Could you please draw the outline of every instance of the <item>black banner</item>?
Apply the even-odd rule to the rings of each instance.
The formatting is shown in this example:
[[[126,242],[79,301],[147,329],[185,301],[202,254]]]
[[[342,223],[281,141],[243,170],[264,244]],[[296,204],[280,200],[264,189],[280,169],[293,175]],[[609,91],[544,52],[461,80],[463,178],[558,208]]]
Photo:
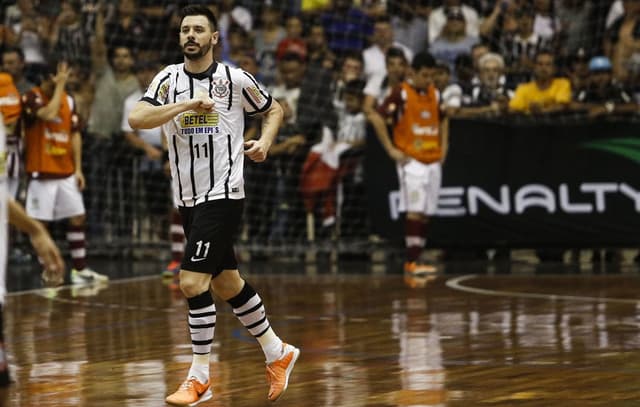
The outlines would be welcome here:
[[[443,169],[443,184],[440,192],[438,212],[433,218],[429,231],[429,246],[444,247],[492,247],[499,246],[522,247],[602,247],[611,246],[640,247],[640,125],[632,122],[571,122],[564,118],[555,123],[551,121],[541,122],[517,123],[457,120],[451,122],[449,153]],[[368,141],[366,166],[367,182],[373,231],[396,243],[402,244],[402,226],[397,215],[397,177],[395,167],[373,135]]]

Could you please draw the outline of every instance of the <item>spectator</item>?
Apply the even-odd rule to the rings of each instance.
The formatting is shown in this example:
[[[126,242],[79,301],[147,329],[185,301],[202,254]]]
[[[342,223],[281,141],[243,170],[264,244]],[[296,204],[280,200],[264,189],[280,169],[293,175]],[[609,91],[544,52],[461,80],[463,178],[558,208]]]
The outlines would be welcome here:
[[[254,46],[256,55],[260,68],[261,79],[264,85],[270,86],[275,83],[276,75],[276,52],[278,44],[286,37],[286,32],[280,24],[281,13],[278,8],[271,5],[265,5],[261,13],[260,28],[254,31]]]
[[[463,97],[463,104],[462,108],[458,110],[456,116],[464,118],[485,117],[495,117],[507,112],[508,104],[513,92],[507,89],[505,85],[506,79],[504,75],[505,71],[505,65],[504,60],[499,54],[493,53],[488,53],[479,59],[479,82],[472,88],[471,93]]]
[[[52,55],[55,60],[66,61],[71,64],[86,65],[90,64],[90,45],[88,39],[91,35],[85,31],[85,27],[81,21],[81,5],[79,0],[66,0],[61,3],[61,12],[57,16],[54,21],[49,38],[50,49],[52,49]]]
[[[5,26],[12,31],[9,37],[15,39],[15,44],[23,50],[25,63],[27,66],[41,64],[45,64],[46,62],[44,45],[49,32],[49,24],[47,18],[38,13],[33,0],[18,0],[14,8],[8,7],[5,18]]]
[[[330,9],[321,15],[321,20],[323,25],[328,39],[329,48],[339,56],[349,51],[361,51],[365,46],[367,38],[372,34],[373,27],[371,19],[367,15],[357,8],[353,7],[353,0],[332,0]]]
[[[290,52],[298,53],[306,59],[307,51],[307,45],[302,37],[303,31],[302,19],[298,16],[289,16],[286,21],[286,34],[285,38],[281,40],[277,47],[277,59],[281,58],[285,53]]]
[[[364,90],[365,97],[363,111],[368,112],[380,106],[386,98],[390,95],[391,91],[403,82],[407,73],[408,67],[408,62],[403,51],[393,47],[388,50],[385,58],[387,75],[378,82],[372,83],[372,81],[368,82]]]
[[[452,7],[445,10],[446,22],[440,35],[431,43],[430,50],[432,54],[437,60],[448,64],[451,71],[455,70],[455,61],[459,54],[469,54],[473,45],[478,42],[478,38],[469,35],[465,28],[466,24],[464,14],[461,8]]]
[[[406,60],[412,60],[413,56],[413,52],[406,46],[398,42],[394,41],[394,36],[392,26],[389,17],[379,17],[376,21],[374,25],[373,44],[364,50],[362,54],[364,63],[364,75],[366,81],[374,80],[379,81],[386,75],[385,56],[388,50],[392,47],[401,49],[405,54]]]
[[[334,132],[325,126],[321,142],[312,146],[303,166],[300,181],[300,187],[308,217],[314,213],[318,202],[322,202],[322,227],[324,232],[319,235],[325,237],[330,235],[329,230],[336,225],[337,217],[344,201],[349,216],[342,219],[339,229],[344,231],[354,228],[344,226],[360,218],[356,223],[362,231],[362,211],[357,209],[364,207],[364,202],[357,198],[364,196],[360,163],[362,157],[366,126],[366,117],[362,110],[364,81],[360,79],[352,79],[345,84],[342,95],[344,108],[339,114],[337,128]],[[342,184],[342,196],[338,198],[338,184]],[[359,179],[354,179],[354,174],[359,171]],[[345,186],[342,182],[348,178],[349,182]]]
[[[511,112],[533,114],[561,112],[566,110],[571,101],[571,86],[568,79],[555,77],[556,69],[554,55],[548,51],[540,51],[535,58],[535,62],[532,81],[518,86],[513,97],[509,103],[509,108]]]
[[[507,32],[501,40],[500,47],[500,53],[504,57],[508,70],[508,82],[517,84],[528,81],[531,76],[531,71],[533,67],[533,60],[541,49],[550,49],[550,42],[541,37],[534,31],[535,11],[531,8],[521,8],[516,14],[517,22],[517,30],[512,34]]]
[[[449,66],[444,63],[439,62],[435,65],[433,82],[440,95],[440,109],[448,116],[454,115],[461,106],[463,93],[462,88],[457,84],[451,82],[451,72]]]
[[[107,47],[112,49],[117,46],[123,46],[135,53],[146,49],[145,43],[149,37],[149,23],[145,16],[139,10],[136,0],[117,0],[117,12],[107,21],[105,21],[105,43]],[[96,25],[98,24],[96,18]]]
[[[247,34],[253,30],[253,18],[249,10],[242,6],[237,4],[238,2],[234,0],[219,0],[219,15],[218,19],[219,29],[222,38],[226,37],[226,35],[231,27],[234,25],[241,27]]]
[[[589,79],[589,70],[588,66],[589,62],[589,57],[584,48],[579,48],[575,54],[569,56],[567,63],[567,73],[570,81],[574,99],[579,93],[587,88]]]
[[[593,25],[591,18],[594,8],[593,4],[591,0],[563,0],[557,3],[557,14],[559,33],[559,41],[561,46],[560,55],[572,55],[580,49],[592,49],[594,45],[592,41]]]
[[[394,41],[405,45],[411,50],[413,54],[427,50],[429,44],[428,39],[428,17],[431,10],[428,0],[422,0],[418,1],[410,0],[397,0],[389,3],[392,29],[394,34]]]
[[[361,54],[357,53],[348,53],[343,57],[341,68],[336,79],[332,84],[333,96],[333,105],[338,115],[344,112],[345,106],[344,104],[345,100],[343,93],[348,82],[358,79],[362,79],[363,73],[363,60]]]
[[[310,24],[309,33],[306,40],[308,51],[308,62],[310,67],[317,67],[321,69],[331,70],[334,69],[336,57],[334,53],[329,49],[324,27],[318,20]]]
[[[26,209],[28,215],[43,222],[47,222],[68,219],[67,239],[69,243],[72,261],[71,282],[76,285],[108,280],[107,276],[99,274],[87,267],[85,228],[86,220],[82,192],[86,184],[82,169],[82,143],[73,101],[64,90],[69,73],[67,63],[59,63],[57,71],[45,70],[42,75],[40,86],[33,89],[22,96],[24,132],[26,158],[25,169],[30,178],[27,194]]]
[[[638,104],[633,100],[628,91],[624,89],[622,85],[614,79],[612,72],[613,66],[609,58],[602,56],[594,56],[589,63],[589,86],[585,89],[578,93],[575,101],[572,105],[575,110],[584,111],[592,118],[618,114],[635,114],[638,110]]]
[[[460,0],[444,0],[442,6],[436,8],[430,13],[428,21],[429,37],[429,44],[433,43],[438,37],[442,35],[442,31],[447,23],[447,9],[455,8],[460,10],[466,23],[465,28],[467,36],[475,38],[479,37],[479,17],[476,9],[464,3]]]
[[[547,41],[551,41],[554,37],[558,28],[558,22],[555,15],[554,4],[551,0],[533,0],[533,7],[535,11],[535,18],[533,26],[534,27],[534,31],[538,36]]]
[[[103,13],[99,11],[96,21],[96,30],[92,48],[92,66],[95,79],[95,97],[92,103],[88,126],[88,140],[87,151],[95,152],[91,170],[88,174],[89,214],[89,224],[94,228],[93,232],[101,237],[110,238],[117,234],[127,240],[131,235],[131,210],[125,209],[125,205],[130,205],[132,201],[128,195],[130,190],[128,186],[131,180],[130,174],[122,173],[126,169],[131,168],[129,149],[121,138],[122,111],[126,97],[139,88],[138,80],[132,71],[134,61],[131,49],[125,45],[116,45],[108,50],[105,43],[104,22]],[[102,224],[116,226],[115,230],[99,230]],[[109,215],[113,221],[109,222]],[[106,207],[110,203],[111,207]]]
[[[490,48],[486,43],[478,42],[472,46],[470,54],[472,59],[473,67],[475,73],[479,73],[479,60],[485,55],[490,52]]]
[[[24,54],[21,48],[17,47],[10,47],[2,49],[2,69],[11,75],[16,86],[21,95],[25,93],[33,88],[36,85],[28,79],[25,74],[25,65]]]
[[[614,76],[621,81],[625,81],[629,73],[629,64],[636,58],[640,58],[640,2],[633,0],[624,0],[624,14],[613,23],[607,32],[604,47],[606,55],[612,60]]]

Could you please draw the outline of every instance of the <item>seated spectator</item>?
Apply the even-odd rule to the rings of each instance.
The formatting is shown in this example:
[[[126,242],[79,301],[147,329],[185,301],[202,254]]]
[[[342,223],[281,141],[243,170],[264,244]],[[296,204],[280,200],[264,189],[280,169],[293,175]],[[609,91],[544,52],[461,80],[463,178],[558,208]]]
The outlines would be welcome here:
[[[387,97],[391,94],[391,90],[402,83],[407,73],[409,63],[403,51],[397,48],[390,48],[387,53],[385,58],[387,75],[378,81],[369,81],[364,90],[365,97],[363,111],[368,112],[380,106]]]
[[[577,94],[576,100],[571,106],[578,111],[586,111],[589,117],[599,117],[616,114],[632,114],[638,112],[638,105],[620,83],[615,80],[612,73],[613,66],[609,58],[602,56],[596,56],[591,59],[589,63],[589,83],[588,87]]]
[[[368,37],[372,34],[373,28],[372,20],[364,12],[353,6],[353,0],[332,0],[330,8],[321,16],[321,20],[328,38],[329,48],[335,53],[339,55],[349,51],[361,51],[365,46]]]
[[[377,19],[374,25],[374,33],[372,39],[373,44],[364,50],[362,54],[364,62],[364,69],[365,81],[378,80],[386,75],[386,70],[384,58],[388,50],[392,47],[401,49],[405,54],[406,59],[410,61],[413,57],[413,52],[406,46],[398,42],[394,41],[393,29],[389,17],[385,16]]]
[[[466,23],[465,16],[461,8],[453,7],[445,9],[446,21],[441,33],[432,43],[429,50],[436,60],[447,63],[452,71],[455,69],[455,61],[457,56],[461,54],[469,54],[473,45],[478,42],[478,38],[474,36],[470,36],[466,31]]]
[[[555,59],[554,55],[548,51],[542,51],[537,54],[533,71],[533,81],[518,86],[513,97],[509,103],[509,111],[516,113],[536,114],[561,112],[567,109],[571,101],[571,86],[568,79],[555,77],[556,72]]]
[[[401,43],[407,46],[414,54],[422,51],[426,51],[428,47],[428,19],[430,11],[429,0],[422,0],[418,1],[412,0],[397,0],[389,3],[389,13],[391,16],[391,23],[394,34],[394,41]]]
[[[624,0],[624,14],[613,23],[607,32],[604,47],[606,55],[612,60],[614,76],[621,81],[626,81],[629,71],[629,63],[640,54],[640,2],[633,0]]]
[[[513,92],[506,88],[505,84],[506,80],[504,75],[505,69],[504,59],[499,54],[493,53],[488,53],[479,59],[479,83],[474,86],[470,94],[463,97],[463,106],[457,112],[456,116],[465,118],[482,117],[493,117],[498,116],[506,112],[508,108],[508,104]]]
[[[434,9],[429,15],[428,21],[429,37],[429,43],[433,43],[442,33],[442,31],[447,22],[447,9],[454,8],[460,9],[467,24],[466,24],[465,28],[467,36],[474,37],[479,37],[479,18],[477,10],[467,4],[463,4],[462,0],[444,0],[443,5]]]

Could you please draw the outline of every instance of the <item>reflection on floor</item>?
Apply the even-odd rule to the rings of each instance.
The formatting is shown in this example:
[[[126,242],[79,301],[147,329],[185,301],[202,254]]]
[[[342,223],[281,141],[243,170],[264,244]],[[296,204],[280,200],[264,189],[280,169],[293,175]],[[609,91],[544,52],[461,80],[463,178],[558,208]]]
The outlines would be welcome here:
[[[471,261],[441,263],[439,277],[422,289],[410,289],[404,286],[398,259],[390,259],[382,265],[355,260],[332,263],[322,258],[311,264],[298,259],[276,261],[244,263],[243,272],[263,297],[272,324],[280,336],[302,348],[302,355],[291,378],[290,386],[279,406],[355,406],[596,405],[600,403],[630,405],[640,402],[638,375],[640,339],[640,281],[637,266],[630,264],[593,265],[533,264],[526,262],[494,263]],[[12,292],[6,300],[5,327],[11,370],[16,381],[10,388],[5,405],[36,406],[163,406],[165,394],[174,390],[184,378],[191,362],[191,347],[186,322],[186,303],[181,294],[165,285],[159,275],[164,263],[150,262],[93,261],[92,267],[111,276],[112,282],[102,286],[64,287],[58,290],[32,290],[41,286],[36,269],[11,265],[8,281]],[[218,317],[211,363],[214,398],[201,406],[266,406],[263,359],[259,347],[234,317],[228,305],[218,300]]]

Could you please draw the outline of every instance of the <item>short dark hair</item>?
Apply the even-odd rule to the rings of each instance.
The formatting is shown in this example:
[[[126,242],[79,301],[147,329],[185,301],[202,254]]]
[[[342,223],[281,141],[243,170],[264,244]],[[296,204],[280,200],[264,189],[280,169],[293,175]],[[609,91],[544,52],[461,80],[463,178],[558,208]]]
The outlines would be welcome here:
[[[207,7],[203,5],[198,4],[194,5],[188,5],[182,8],[180,12],[180,26],[185,17],[190,16],[205,16],[208,20],[210,24],[212,31],[214,32],[218,30],[218,23],[216,18],[212,11]]]
[[[286,51],[278,61],[278,63],[291,62],[297,62],[301,64],[305,64],[306,60],[304,56],[297,52],[293,52],[289,51],[287,53]]]
[[[408,62],[405,54],[403,50],[397,47],[390,47],[387,51],[385,57],[386,61],[387,60],[391,58],[400,58],[404,60],[404,62]]]
[[[346,83],[343,89],[343,93],[346,94],[355,96],[360,97],[364,97],[364,89],[366,85],[366,81],[359,79],[352,79]]]
[[[436,65],[436,61],[432,54],[425,52],[420,52],[415,55],[412,61],[411,67],[417,71],[423,68],[434,68]]]
[[[358,61],[363,65],[364,65],[364,60],[361,52],[353,51],[347,51],[342,55],[341,60],[341,66],[347,58],[348,59],[352,59]]]
[[[4,47],[2,50],[2,54],[15,53],[19,56],[20,60],[24,62],[25,58],[24,52],[21,47],[13,46],[7,46],[9,47]]]
[[[547,55],[551,56],[555,65],[556,59],[555,54],[549,49],[540,49],[536,54],[534,60],[536,63],[540,55]]]

